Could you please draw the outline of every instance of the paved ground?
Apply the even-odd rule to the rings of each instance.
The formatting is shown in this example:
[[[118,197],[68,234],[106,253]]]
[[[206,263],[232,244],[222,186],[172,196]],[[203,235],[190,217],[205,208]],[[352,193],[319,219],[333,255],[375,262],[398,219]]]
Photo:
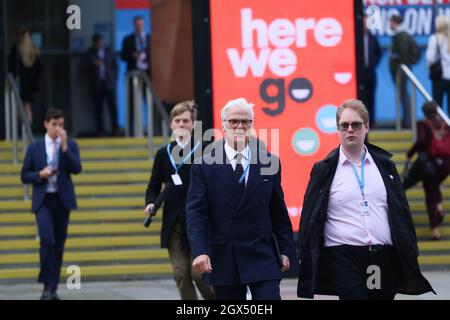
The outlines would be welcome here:
[[[167,279],[141,281],[89,282],[81,283],[81,290],[68,290],[65,285],[61,285],[58,293],[62,299],[73,300],[178,300],[179,298],[174,281],[166,278]],[[450,300],[450,272],[425,272],[424,275],[431,283],[438,295],[428,293],[420,296],[413,296],[397,295],[396,299],[403,300],[426,300],[430,299],[437,300]],[[34,300],[39,298],[42,289],[40,284],[18,284],[16,285],[0,285],[0,300]],[[281,288],[282,299],[287,300],[297,300],[296,293],[296,287],[297,283],[296,279],[286,279],[282,281]],[[327,300],[336,299],[336,297],[330,296],[316,296],[316,299]]]

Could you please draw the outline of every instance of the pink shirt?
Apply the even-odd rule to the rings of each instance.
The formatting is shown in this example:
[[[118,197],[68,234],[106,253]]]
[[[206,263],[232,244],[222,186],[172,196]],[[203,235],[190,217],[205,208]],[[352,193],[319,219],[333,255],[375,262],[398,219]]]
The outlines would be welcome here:
[[[358,183],[352,168],[352,164],[343,152],[341,145],[340,150],[338,166],[331,187],[330,192],[328,209],[324,232],[324,246],[350,245],[361,246],[380,244],[392,244],[392,241],[388,219],[387,192],[380,173],[372,157],[366,147],[364,182],[364,187],[365,197],[369,204],[370,214],[364,215],[361,213],[360,204],[362,200],[361,190]],[[356,172],[361,176],[361,164],[358,164]]]

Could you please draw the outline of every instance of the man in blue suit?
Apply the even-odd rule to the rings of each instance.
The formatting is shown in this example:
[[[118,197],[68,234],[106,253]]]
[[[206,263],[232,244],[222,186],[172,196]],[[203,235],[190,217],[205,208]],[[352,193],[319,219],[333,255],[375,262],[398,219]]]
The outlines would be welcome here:
[[[227,103],[222,110],[222,123],[225,139],[215,143],[212,151],[194,162],[191,168],[191,182],[187,197],[186,212],[188,235],[192,250],[194,269],[204,274],[203,280],[214,287],[216,299],[246,300],[247,285],[254,299],[280,299],[280,288],[281,272],[289,270],[289,258],[293,253],[293,233],[281,185],[281,171],[278,158],[268,153],[255,138],[250,138],[254,115],[251,104],[241,97]]]
[[[71,178],[71,174],[77,174],[81,172],[81,165],[78,147],[75,141],[67,138],[67,134],[64,128],[64,116],[61,110],[55,109],[50,109],[46,112],[44,124],[47,132],[44,139],[38,140],[29,146],[24,161],[21,174],[21,182],[33,184],[32,205],[32,210],[35,214],[40,238],[40,272],[38,281],[44,284],[44,289],[40,300],[58,300],[59,298],[56,292],[59,280],[67,231],[70,210],[77,208],[74,188]]]

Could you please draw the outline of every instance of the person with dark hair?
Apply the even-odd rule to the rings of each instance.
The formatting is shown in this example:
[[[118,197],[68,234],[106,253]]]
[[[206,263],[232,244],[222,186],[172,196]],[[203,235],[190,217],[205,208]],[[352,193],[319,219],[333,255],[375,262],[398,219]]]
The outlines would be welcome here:
[[[62,111],[53,108],[46,111],[44,124],[46,131],[45,137],[31,144],[27,150],[21,172],[21,179],[23,184],[33,184],[32,205],[32,211],[35,215],[40,241],[40,271],[38,281],[44,284],[44,289],[41,296],[41,300],[60,300],[56,292],[60,276],[60,272],[63,260],[64,246],[67,234],[70,210],[77,208],[74,186],[70,175],[81,173],[81,165],[78,147],[76,142],[68,138],[64,126],[64,115]]]
[[[403,109],[402,122],[402,128],[411,128],[411,108],[409,95],[407,87],[407,76],[402,72],[400,72],[400,68],[401,64],[405,64],[409,68],[420,60],[420,51],[417,44],[409,33],[404,28],[402,24],[403,20],[401,16],[397,15],[393,15],[390,19],[390,26],[393,32],[390,62],[390,71],[395,85],[399,85],[399,89],[400,101]]]
[[[121,56],[122,60],[127,63],[127,72],[138,70],[145,72],[150,76],[151,74],[151,41],[150,36],[146,34],[145,27],[145,19],[141,16],[137,16],[133,18],[134,32],[131,34],[125,37],[122,43]],[[130,132],[133,132],[134,118],[132,85],[131,78],[129,83],[128,83],[130,95],[129,96],[129,103],[128,107],[129,117]]]
[[[417,153],[420,165],[418,169],[424,171],[421,172],[427,210],[431,232],[431,236],[430,240],[440,240],[441,236],[439,228],[444,219],[444,210],[442,200],[441,184],[446,180],[450,173],[450,130],[446,123],[438,116],[437,110],[437,106],[435,102],[424,102],[422,109],[425,116],[425,120],[417,122],[417,139],[413,145],[408,151],[405,167],[408,168],[413,156]],[[404,183],[405,188],[413,186],[406,179]]]
[[[364,17],[364,26],[363,24],[364,32],[363,38],[364,48],[364,64],[365,68],[364,77],[364,90],[363,101],[367,106],[369,112],[370,118],[370,122],[372,129],[375,124],[375,94],[377,79],[376,72],[376,68],[381,58],[382,54],[381,48],[377,39],[370,31],[367,25],[367,13]]]
[[[314,164],[304,198],[298,237],[299,274],[297,296],[313,299],[314,294],[331,294],[345,300],[393,300],[397,293],[410,294],[421,294],[434,290],[421,273],[418,262],[418,248],[415,230],[405,193],[395,163],[390,159],[393,155],[374,145],[364,142],[369,129],[369,114],[362,101],[350,99],[340,105],[336,114],[336,122],[341,145],[320,161]]]
[[[93,94],[95,106],[96,127],[98,136],[104,136],[103,113],[103,103],[106,98],[106,100],[111,121],[112,135],[118,135],[117,111],[116,104],[116,87],[118,67],[114,52],[108,47],[104,45],[102,36],[96,32],[92,38],[92,47],[87,51],[87,55],[91,77],[93,81]]]
[[[17,43],[12,48],[10,52],[8,61],[9,71],[18,81],[20,94],[29,123],[31,124],[33,119],[33,114],[31,105],[35,100],[35,96],[39,89],[39,78],[42,72],[42,67],[39,55],[39,51],[31,39],[30,31],[25,28],[20,28],[17,35]]]
[[[166,188],[168,184],[173,183],[174,187],[164,204],[161,234],[161,247],[168,249],[169,256],[174,272],[174,278],[182,300],[197,300],[197,294],[193,282],[194,282],[205,300],[211,300],[213,296],[212,288],[202,281],[201,273],[194,270],[191,266],[192,259],[190,247],[186,232],[186,219],[185,208],[187,192],[190,184],[190,171],[192,162],[197,152],[201,152],[203,147],[201,141],[196,141],[192,135],[197,117],[197,108],[194,101],[184,101],[174,106],[170,113],[170,125],[172,130],[173,142],[159,149],[156,154],[151,176],[148,185],[146,193],[146,203],[145,214],[149,215],[152,208],[160,193],[163,182]]]

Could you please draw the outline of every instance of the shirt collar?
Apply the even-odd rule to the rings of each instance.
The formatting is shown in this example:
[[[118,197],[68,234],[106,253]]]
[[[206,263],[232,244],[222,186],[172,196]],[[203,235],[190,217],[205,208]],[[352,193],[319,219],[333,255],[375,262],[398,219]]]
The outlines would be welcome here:
[[[225,152],[227,156],[230,161],[234,160],[238,151],[228,145],[229,144],[225,142]],[[243,158],[247,161],[249,161],[250,151],[248,144],[244,149],[244,150],[240,152],[243,156]]]
[[[343,151],[343,148],[341,144],[339,151],[339,164],[342,165],[349,163],[350,164],[352,163],[348,158]],[[365,151],[365,155],[364,159],[365,163],[372,163],[373,161],[373,160],[366,146],[364,146]]]
[[[51,138],[50,138],[48,134],[45,134],[45,141],[46,145],[50,145],[54,143],[52,142],[55,141]],[[60,137],[57,137],[56,142],[57,146],[58,145],[62,142],[59,141],[61,141]]]

